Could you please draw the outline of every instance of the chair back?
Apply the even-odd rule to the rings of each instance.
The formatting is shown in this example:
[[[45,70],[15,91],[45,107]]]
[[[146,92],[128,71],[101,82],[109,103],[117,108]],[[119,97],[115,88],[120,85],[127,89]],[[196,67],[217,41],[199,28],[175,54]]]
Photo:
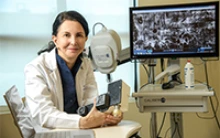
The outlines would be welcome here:
[[[4,98],[7,104],[13,118],[14,123],[16,127],[17,127],[22,138],[23,138],[23,135],[19,126],[16,120],[14,112],[11,107],[7,98],[6,95],[3,95]]]
[[[33,126],[32,123],[29,112],[28,108],[26,108],[22,100],[16,87],[17,86],[12,86],[3,96],[9,108],[14,121],[15,126],[17,127],[22,138],[29,138],[34,137],[35,131]]]

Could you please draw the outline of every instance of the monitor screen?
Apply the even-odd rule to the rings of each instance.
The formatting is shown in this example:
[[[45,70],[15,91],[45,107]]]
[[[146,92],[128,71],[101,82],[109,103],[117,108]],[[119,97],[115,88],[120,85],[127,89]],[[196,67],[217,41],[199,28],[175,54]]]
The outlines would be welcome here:
[[[129,12],[130,20],[130,47],[131,59],[155,58],[182,57],[219,57],[219,3],[217,0],[216,2],[190,3],[158,6],[136,7],[131,7]]]

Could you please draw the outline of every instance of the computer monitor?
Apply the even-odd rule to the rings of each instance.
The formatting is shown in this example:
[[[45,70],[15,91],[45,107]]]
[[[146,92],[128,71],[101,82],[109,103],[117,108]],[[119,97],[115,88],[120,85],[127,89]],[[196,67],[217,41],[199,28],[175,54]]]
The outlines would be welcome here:
[[[219,1],[214,1],[212,2],[202,2],[192,3],[178,4],[154,6],[136,7],[132,7],[129,9],[130,23],[130,49],[131,59],[161,58],[165,58],[174,57],[178,58],[181,57],[219,57]]]

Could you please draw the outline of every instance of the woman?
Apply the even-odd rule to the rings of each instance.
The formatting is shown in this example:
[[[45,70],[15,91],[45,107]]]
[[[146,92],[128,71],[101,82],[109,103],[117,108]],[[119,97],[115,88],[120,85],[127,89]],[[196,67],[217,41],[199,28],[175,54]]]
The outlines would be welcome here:
[[[35,121],[44,127],[57,128],[81,128],[85,129],[90,128],[99,127],[103,125],[116,125],[121,121],[122,117],[113,117],[112,115],[98,111],[95,107],[95,99],[98,95],[97,86],[90,61],[83,53],[89,32],[87,21],[85,19],[81,14],[75,11],[69,11],[65,12],[61,12],[56,18],[53,24],[52,43],[50,42],[48,51],[41,54],[35,59],[25,66],[25,86],[27,105],[29,106],[31,115]],[[92,103],[94,101],[94,105],[90,112],[84,117],[78,116],[77,111],[78,107]]]

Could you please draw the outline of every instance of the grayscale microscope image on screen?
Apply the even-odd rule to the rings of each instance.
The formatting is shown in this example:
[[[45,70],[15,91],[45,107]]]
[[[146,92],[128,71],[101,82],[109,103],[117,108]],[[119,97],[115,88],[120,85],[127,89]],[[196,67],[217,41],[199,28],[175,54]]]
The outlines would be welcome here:
[[[169,57],[173,55],[177,57],[199,57],[216,56],[218,53],[218,14],[217,5],[210,3],[204,4],[194,4],[180,5],[162,6],[148,7],[130,8],[130,18],[131,24],[130,28],[131,32],[131,46],[132,44],[131,54],[132,58],[151,57]]]

